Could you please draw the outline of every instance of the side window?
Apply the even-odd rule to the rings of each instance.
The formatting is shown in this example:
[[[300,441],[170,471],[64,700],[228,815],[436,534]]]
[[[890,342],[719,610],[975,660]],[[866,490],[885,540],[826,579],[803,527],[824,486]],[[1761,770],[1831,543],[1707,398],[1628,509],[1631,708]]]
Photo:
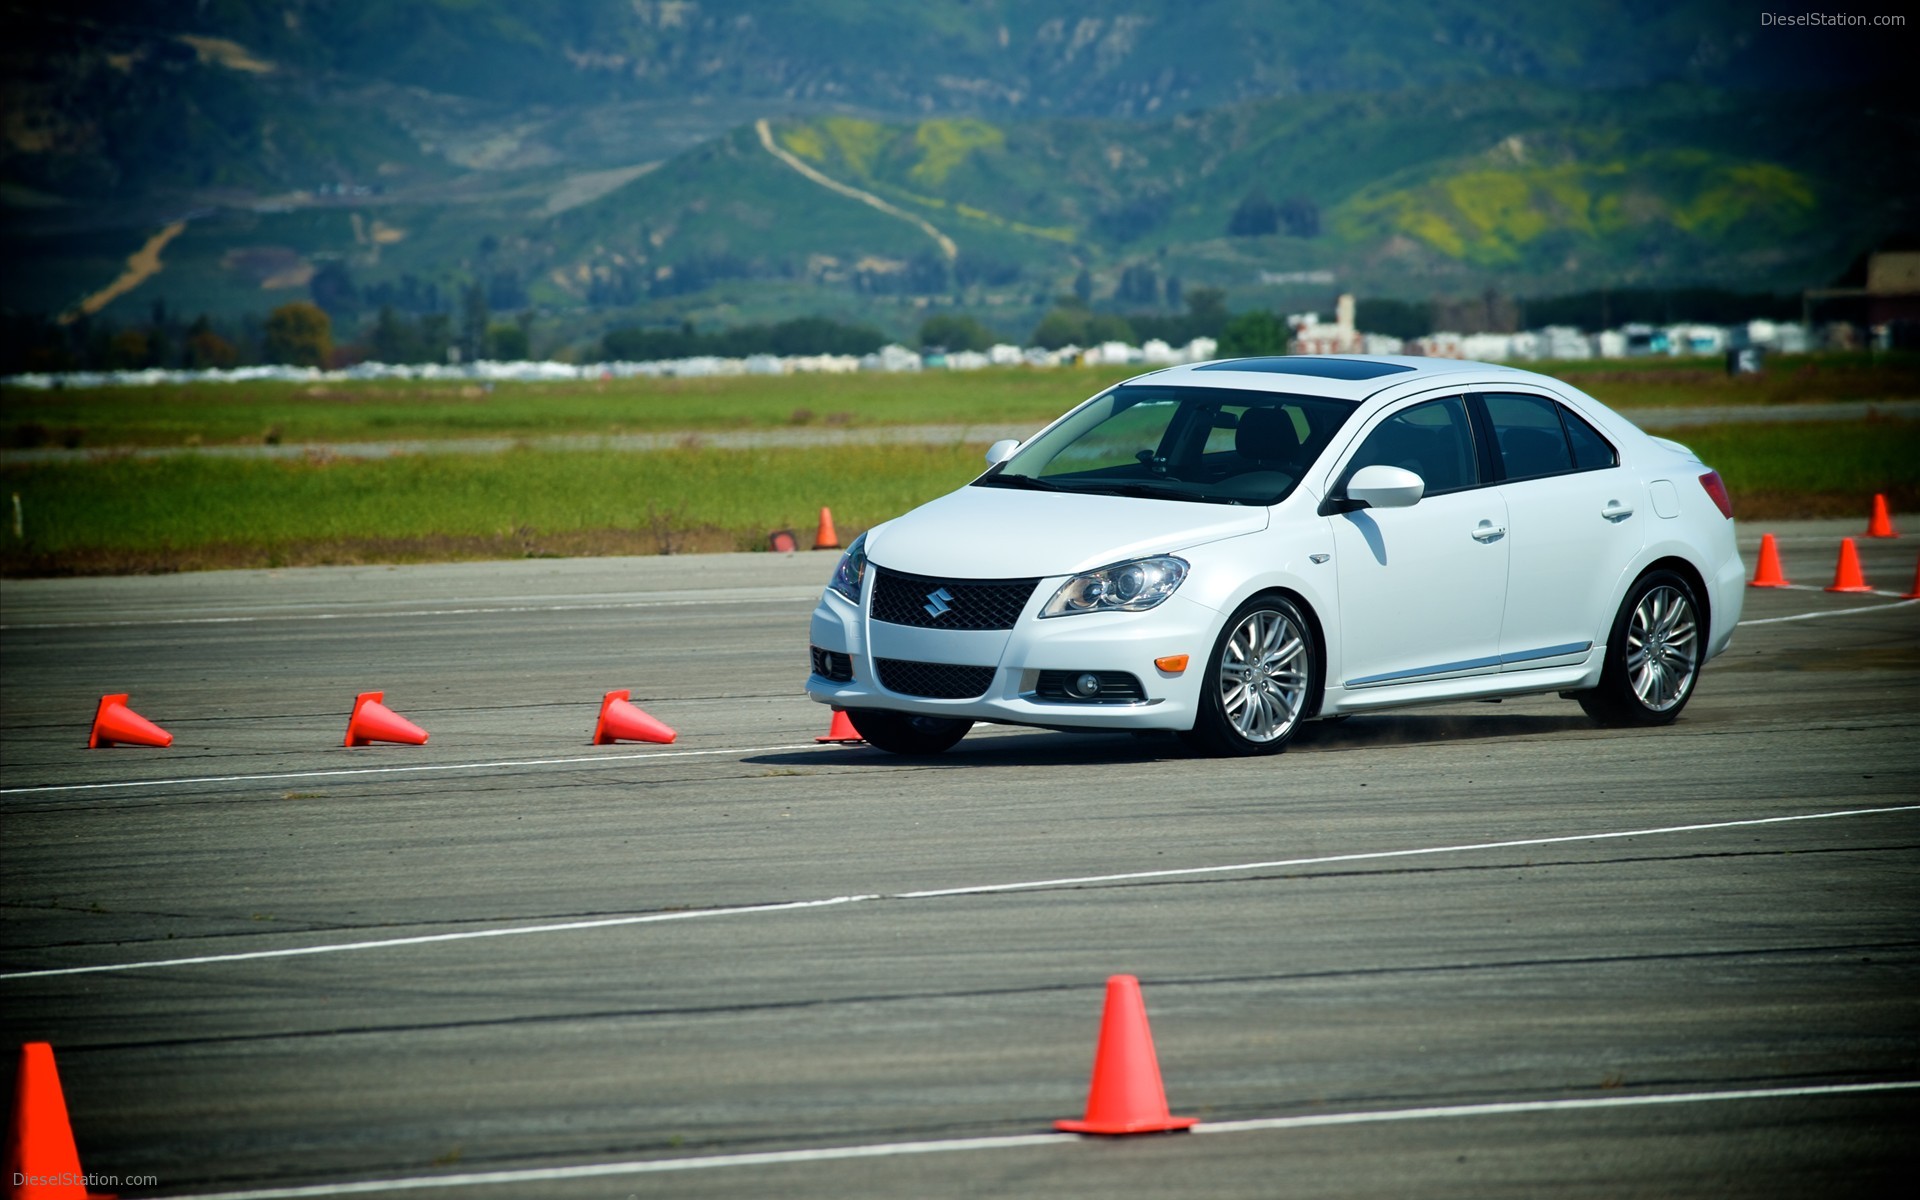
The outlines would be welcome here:
[[[1369,433],[1348,466],[1345,477],[1367,465],[1390,465],[1415,472],[1425,481],[1425,496],[1475,487],[1479,483],[1472,434],[1464,401],[1458,397],[1419,403],[1384,420]]]
[[[1484,398],[1506,479],[1521,480],[1568,473],[1575,469],[1556,403],[1540,396],[1488,394]]]
[[[1614,447],[1585,420],[1564,406],[1560,406],[1560,411],[1572,448],[1576,471],[1608,469],[1618,465],[1618,454]]]

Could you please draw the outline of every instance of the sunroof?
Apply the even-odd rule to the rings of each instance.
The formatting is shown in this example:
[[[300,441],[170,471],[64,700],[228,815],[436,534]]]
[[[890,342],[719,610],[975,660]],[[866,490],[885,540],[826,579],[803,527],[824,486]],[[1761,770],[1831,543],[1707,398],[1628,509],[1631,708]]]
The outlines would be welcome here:
[[[1195,370],[1270,373],[1350,381],[1361,381],[1413,370],[1410,366],[1361,360],[1310,356],[1271,356],[1229,360],[1198,366]]]

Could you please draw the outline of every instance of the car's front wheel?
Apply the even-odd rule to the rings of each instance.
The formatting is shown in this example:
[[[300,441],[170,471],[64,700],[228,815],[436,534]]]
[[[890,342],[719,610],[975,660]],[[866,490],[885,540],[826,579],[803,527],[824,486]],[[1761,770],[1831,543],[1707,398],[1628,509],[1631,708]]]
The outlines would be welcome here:
[[[1576,696],[1586,713],[1603,724],[1618,726],[1655,726],[1673,722],[1691,697],[1703,662],[1705,643],[1699,604],[1691,583],[1673,570],[1656,570],[1644,576],[1630,589],[1614,622],[1606,650],[1606,660],[1599,687]]]
[[[882,710],[848,709],[846,715],[862,738],[875,747],[895,754],[921,756],[943,753],[961,740],[972,727],[972,720],[934,717]]]
[[[1285,748],[1307,713],[1320,684],[1321,664],[1305,619],[1298,606],[1284,596],[1268,594],[1247,601],[1229,617],[1210,656],[1195,725],[1184,737],[1198,750],[1212,755],[1243,756],[1278,753]]]

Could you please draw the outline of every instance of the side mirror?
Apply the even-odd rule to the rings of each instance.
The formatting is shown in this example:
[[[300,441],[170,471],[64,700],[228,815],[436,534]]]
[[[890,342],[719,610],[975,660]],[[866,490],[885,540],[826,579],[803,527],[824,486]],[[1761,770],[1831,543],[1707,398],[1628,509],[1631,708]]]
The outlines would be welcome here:
[[[986,461],[989,466],[996,465],[1009,459],[1019,447],[1021,443],[1018,439],[1003,439],[990,446],[985,455]]]
[[[1347,499],[1371,508],[1396,508],[1413,506],[1424,495],[1424,481],[1418,474],[1403,468],[1377,464],[1362,468],[1351,477],[1346,488]]]

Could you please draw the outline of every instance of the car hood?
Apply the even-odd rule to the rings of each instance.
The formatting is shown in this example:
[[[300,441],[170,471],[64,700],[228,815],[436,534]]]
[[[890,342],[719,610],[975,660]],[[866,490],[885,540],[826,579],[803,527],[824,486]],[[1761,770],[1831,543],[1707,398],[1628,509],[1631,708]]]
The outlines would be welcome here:
[[[1070,574],[1145,555],[1170,552],[1266,528],[1270,516],[1265,508],[966,486],[872,530],[865,545],[868,557],[882,567],[913,574],[965,578],[1043,577]]]

